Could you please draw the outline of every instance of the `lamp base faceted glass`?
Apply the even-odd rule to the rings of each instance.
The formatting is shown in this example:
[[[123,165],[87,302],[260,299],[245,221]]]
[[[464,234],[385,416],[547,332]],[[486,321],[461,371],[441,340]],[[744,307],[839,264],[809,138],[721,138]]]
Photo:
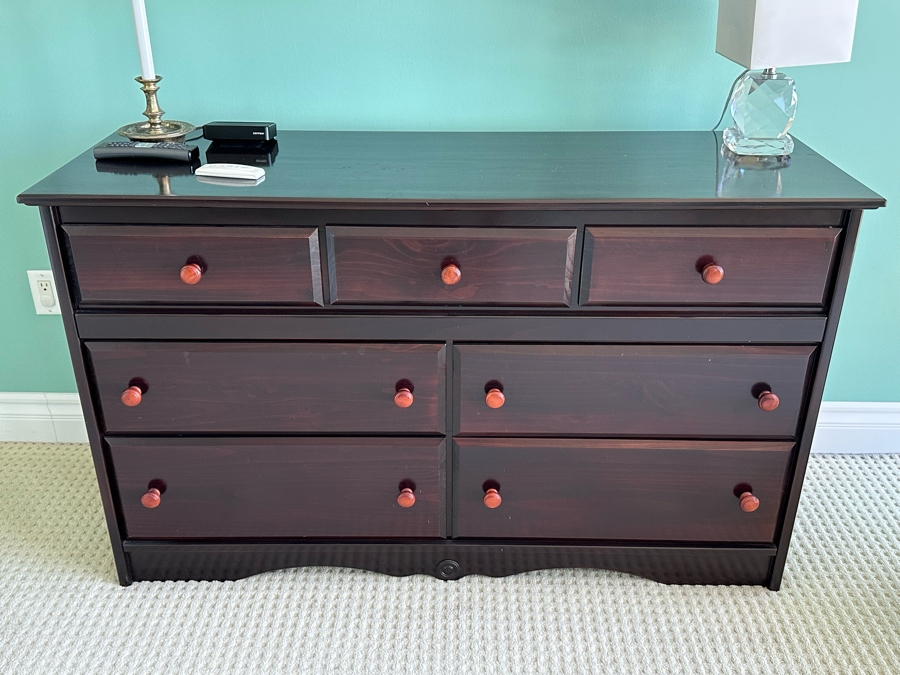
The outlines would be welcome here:
[[[772,69],[762,71],[748,72],[739,81],[730,102],[734,126],[723,131],[723,142],[726,148],[738,155],[769,156],[783,156],[792,154],[794,146],[792,137],[787,133],[794,120],[797,104],[796,86],[793,79]]]
[[[792,137],[788,134],[774,138],[753,138],[745,136],[737,128],[728,128],[723,131],[723,143],[726,148],[737,155],[748,156],[788,156],[793,152],[794,144]]]

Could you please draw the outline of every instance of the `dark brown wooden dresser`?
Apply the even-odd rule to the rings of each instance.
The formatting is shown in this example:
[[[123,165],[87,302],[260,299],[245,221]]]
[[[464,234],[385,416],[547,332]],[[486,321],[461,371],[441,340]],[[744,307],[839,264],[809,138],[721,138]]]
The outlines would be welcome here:
[[[302,565],[350,566],[396,575],[423,573],[450,580],[468,574],[503,575],[547,567],[597,567],[628,572],[664,582],[780,585],[861,216],[885,201],[799,142],[789,162],[724,157],[714,133],[437,133],[281,132],[277,156],[260,185],[225,185],[197,178],[183,165],[96,164],[89,150],[18,198],[40,208],[121,584],[160,579],[234,579],[269,570]]]

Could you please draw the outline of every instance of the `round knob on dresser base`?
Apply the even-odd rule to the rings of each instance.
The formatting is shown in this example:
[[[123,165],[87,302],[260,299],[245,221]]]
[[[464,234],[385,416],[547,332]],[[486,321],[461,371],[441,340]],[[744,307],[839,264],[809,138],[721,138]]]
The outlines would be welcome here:
[[[487,406],[494,409],[502,407],[505,402],[505,396],[501,390],[497,388],[492,388],[487,393],[485,399]]]
[[[412,489],[408,487],[407,488],[403,488],[397,498],[398,505],[403,508],[410,508],[415,504],[416,498]]]
[[[722,281],[724,274],[724,269],[720,266],[713,263],[709,263],[702,268],[701,275],[703,281],[708,284],[715,285]]]
[[[444,266],[441,271],[441,278],[444,284],[449,285],[453,285],[459,282],[461,278],[461,271],[458,265],[451,263]]]
[[[461,575],[461,567],[458,562],[450,559],[446,559],[438,563],[435,569],[437,576],[442,579],[458,579]]]
[[[485,491],[483,502],[486,507],[490,509],[494,509],[500,506],[502,502],[502,499],[497,489],[493,488],[490,488]]]
[[[181,268],[180,275],[181,280],[186,284],[191,285],[197,284],[202,278],[203,271],[200,265],[196,263],[190,263],[185,265]]]
[[[780,401],[779,397],[772,392],[767,390],[762,392],[758,397],[758,405],[760,409],[766,412],[771,412],[778,408]]]
[[[149,488],[146,493],[143,494],[141,498],[141,504],[148,509],[153,509],[160,505],[161,499],[161,493],[159,489],[154,487],[155,488]]]
[[[135,385],[132,385],[122,392],[121,396],[121,400],[123,404],[129,407],[135,407],[141,403],[143,393],[140,387]]]
[[[413,394],[409,388],[404,387],[397,390],[394,399],[394,404],[401,408],[408,408],[413,404],[414,400]]]
[[[753,512],[758,508],[760,503],[759,499],[750,492],[748,491],[742,493],[739,498],[740,509],[745,512]]]

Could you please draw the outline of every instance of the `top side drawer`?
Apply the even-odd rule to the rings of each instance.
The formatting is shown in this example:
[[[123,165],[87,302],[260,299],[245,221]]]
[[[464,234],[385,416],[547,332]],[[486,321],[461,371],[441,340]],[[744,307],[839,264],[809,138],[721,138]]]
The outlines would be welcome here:
[[[332,301],[336,304],[500,305],[517,306],[568,306],[571,300],[576,232],[574,228],[545,229],[531,228],[442,228],[330,226],[327,230]]]
[[[319,305],[323,303],[317,232],[314,228],[65,225],[63,229],[68,238],[77,284],[79,305],[172,304],[274,304]]]
[[[586,305],[648,304],[653,305],[770,305],[823,306],[826,301],[832,267],[841,231],[837,228],[715,228],[587,227],[585,236],[581,302]]]

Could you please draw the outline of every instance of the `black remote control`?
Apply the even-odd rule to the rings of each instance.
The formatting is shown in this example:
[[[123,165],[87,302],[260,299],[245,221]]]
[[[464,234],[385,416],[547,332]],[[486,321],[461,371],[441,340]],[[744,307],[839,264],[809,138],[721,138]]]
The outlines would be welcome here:
[[[158,142],[154,143],[146,142],[120,141],[97,146],[93,149],[94,159],[127,159],[132,160],[139,159],[187,162],[199,161],[199,155],[198,146],[181,143]]]

